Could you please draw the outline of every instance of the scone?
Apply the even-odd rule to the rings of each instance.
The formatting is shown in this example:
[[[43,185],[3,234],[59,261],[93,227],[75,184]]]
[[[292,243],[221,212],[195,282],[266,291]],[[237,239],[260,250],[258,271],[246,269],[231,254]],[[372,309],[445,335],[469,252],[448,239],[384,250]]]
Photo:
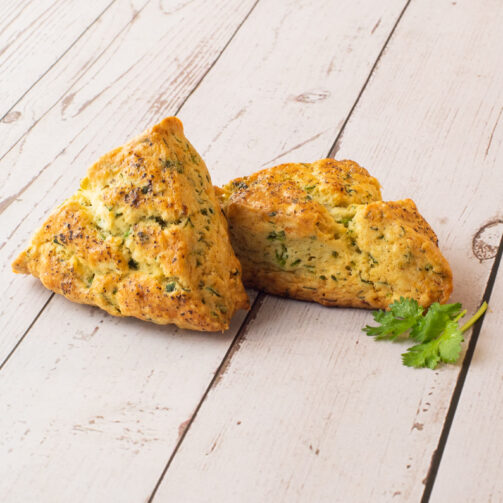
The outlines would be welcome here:
[[[235,310],[248,307],[248,299],[242,283],[240,265],[230,245],[227,224],[222,214],[205,164],[184,135],[182,123],[176,117],[169,117],[123,146],[109,152],[91,167],[76,193],[60,205],[35,234],[30,245],[13,263],[13,271],[20,273],[30,273],[39,278],[46,287],[76,302],[95,305],[116,316],[131,316],[161,324],[173,323],[182,328],[210,331],[225,330]]]
[[[228,219],[233,247],[242,264],[245,285],[278,295],[319,302],[323,305],[383,308],[402,296],[414,298],[425,307],[436,301],[446,302],[452,290],[452,274],[448,263],[439,250],[436,235],[418,212],[413,201],[382,202],[379,182],[355,162],[325,159],[309,164],[286,164],[263,170],[248,177],[235,179],[218,191],[222,208]]]

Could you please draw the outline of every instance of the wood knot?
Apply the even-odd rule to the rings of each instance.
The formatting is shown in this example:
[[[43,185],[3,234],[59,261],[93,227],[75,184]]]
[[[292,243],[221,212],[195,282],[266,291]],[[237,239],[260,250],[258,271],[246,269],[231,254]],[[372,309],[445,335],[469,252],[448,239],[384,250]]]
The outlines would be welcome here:
[[[324,100],[329,97],[331,93],[327,90],[319,89],[303,93],[295,97],[295,101],[306,103],[315,103]]]
[[[61,113],[64,114],[66,110],[72,103],[74,99],[75,95],[75,93],[70,93],[72,94],[68,94],[62,101],[61,107],[62,107]]]
[[[1,122],[6,123],[11,123],[17,121],[21,116],[21,112],[17,111],[11,111],[5,115],[1,121]]]
[[[492,259],[496,256],[503,232],[503,219],[496,219],[487,223],[480,228],[474,236],[472,242],[472,251],[476,258],[481,261]]]
[[[178,428],[178,439],[180,439],[184,434],[191,420],[191,418],[188,419],[180,424]]]

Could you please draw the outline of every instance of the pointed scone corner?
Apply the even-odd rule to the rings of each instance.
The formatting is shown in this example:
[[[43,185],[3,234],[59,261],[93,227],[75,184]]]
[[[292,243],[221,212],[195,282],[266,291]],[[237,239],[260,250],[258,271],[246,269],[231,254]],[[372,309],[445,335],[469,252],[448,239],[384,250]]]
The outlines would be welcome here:
[[[176,117],[169,117],[126,144],[109,152],[90,168],[78,191],[58,207],[36,233],[29,246],[13,263],[13,271],[37,276],[47,288],[76,302],[95,305],[116,316],[131,316],[161,324],[173,323],[182,328],[209,331],[226,330],[234,311],[248,308],[248,299],[241,280],[241,266],[230,245],[227,223],[221,212],[205,163],[185,137],[181,123]]]
[[[452,273],[448,263],[439,250],[435,233],[419,213],[413,201],[409,199],[395,202],[382,202],[379,183],[355,162],[323,159],[310,164],[284,164],[232,181],[217,191],[222,208],[228,219],[234,249],[243,266],[243,279],[246,285],[277,295],[315,301],[328,306],[342,306],[384,308],[402,296],[415,298],[424,308],[434,302],[446,302],[452,290]]]

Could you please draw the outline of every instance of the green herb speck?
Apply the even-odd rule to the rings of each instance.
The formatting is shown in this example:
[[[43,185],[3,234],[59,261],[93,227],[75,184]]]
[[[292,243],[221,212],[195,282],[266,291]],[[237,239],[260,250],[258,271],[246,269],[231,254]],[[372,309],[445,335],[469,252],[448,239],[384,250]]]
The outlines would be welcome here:
[[[165,160],[161,160],[162,164],[165,169],[174,169],[179,173],[183,173],[183,166],[181,162],[177,160],[173,160],[167,159]]]
[[[350,217],[344,217],[337,221],[337,222],[342,224],[343,225],[347,228],[349,224],[349,223],[353,218],[353,216],[348,216]]]
[[[167,226],[167,222],[162,218],[159,216],[155,216],[154,218],[155,222],[156,222],[162,227],[160,228],[165,228]]]
[[[241,181],[234,181],[233,184],[234,187],[238,189],[242,189],[243,190],[248,189],[248,185],[245,182]]]
[[[206,287],[206,291],[207,290],[214,295],[218,297],[221,297],[221,294],[211,287]]]
[[[285,238],[285,231],[283,230],[278,232],[274,231],[271,231],[267,237],[268,240],[273,241],[271,240],[276,240],[283,241]]]
[[[287,249],[285,245],[281,243],[281,251],[276,250],[275,253],[276,260],[280,266],[284,267],[286,263],[287,257],[288,259]]]

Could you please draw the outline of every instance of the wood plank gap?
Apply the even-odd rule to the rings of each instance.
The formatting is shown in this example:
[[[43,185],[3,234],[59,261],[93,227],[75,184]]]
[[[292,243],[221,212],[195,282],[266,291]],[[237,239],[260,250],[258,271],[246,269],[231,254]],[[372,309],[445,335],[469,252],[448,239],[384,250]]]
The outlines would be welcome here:
[[[363,85],[357,97],[341,127],[327,156],[334,159],[339,149],[339,143],[342,139],[345,128],[351,117],[363,94],[383,55],[385,50],[404,14],[411,2],[411,0],[407,0],[407,1],[399,15],[388,36],[371,69],[368,76]]]
[[[185,475],[187,466],[193,467],[195,465],[191,464],[187,465],[187,457],[190,463],[194,461],[191,457],[196,451],[196,456],[199,451],[198,449],[201,444],[200,441],[203,436],[204,441],[208,440],[208,447],[209,445],[210,436],[200,435],[197,438],[197,433],[193,433],[196,435],[196,440],[192,440],[192,451],[189,446],[189,454],[184,456],[184,449],[181,449],[180,453],[178,458],[174,458],[179,460],[182,459],[186,462],[181,461],[182,467],[178,472],[178,475],[183,472]],[[426,473],[426,478],[428,477],[429,471],[428,469],[430,464],[428,459],[431,455],[432,448],[437,444],[439,440],[442,433],[442,428],[444,427],[446,416],[444,412],[441,417],[440,421],[438,421],[438,427],[436,433],[434,437],[430,443],[430,447],[427,454],[429,456],[424,460],[426,461],[423,465],[422,474],[423,472],[423,478]],[[498,264],[501,259],[501,248],[499,251],[499,255],[496,256],[495,262],[493,262],[490,272],[489,270],[486,271],[490,274],[487,274],[486,285],[483,290],[483,281],[480,286],[479,292],[474,300],[475,302],[479,302],[479,297],[482,292],[485,292],[481,297],[485,298],[492,293],[489,289],[489,285],[491,284],[491,278],[493,278],[494,271],[497,270]],[[355,104],[349,113],[349,118],[355,108],[355,107],[363,93],[368,82],[370,82],[370,78],[377,67],[377,73],[379,73],[377,66],[379,59],[384,52],[385,47],[389,40],[390,40],[393,33],[391,32],[389,37],[384,46],[374,66],[371,71],[366,83],[364,85],[361,92],[356,101]],[[453,388],[455,389],[459,379],[461,370],[458,366],[458,369],[453,369],[451,370],[457,374],[451,382],[452,386],[449,390],[450,392]],[[191,426],[192,432],[199,430],[199,434],[205,428],[207,428],[208,421],[205,426],[200,426],[198,430],[198,424],[201,421],[199,416],[199,421],[194,421],[194,425],[191,421]],[[453,395],[449,392],[449,396],[442,399],[443,407],[444,409],[448,409],[451,400]],[[423,430],[423,424],[414,422],[410,431],[412,432],[419,431]],[[175,478],[175,485],[178,485],[180,488],[180,493],[178,494],[183,494],[183,484],[177,484],[183,479],[184,475],[179,476],[181,477]],[[165,485],[170,485],[170,473],[173,473],[173,469],[177,474],[177,463],[174,463],[171,468],[170,472],[166,478],[169,482]],[[338,134],[338,138],[341,138],[344,128],[348,122],[347,118],[341,127],[341,129]],[[241,377],[243,379],[237,384],[242,384],[245,378],[239,371],[242,370],[238,368],[238,372],[236,374],[237,378]],[[421,497],[425,487],[421,487],[418,492],[416,497],[418,501]],[[478,333],[473,333],[471,337],[477,337],[481,327],[475,327],[473,331]],[[211,466],[211,462],[207,462],[195,466],[204,466],[204,470]],[[191,436],[188,436],[185,445],[191,445]],[[400,491],[396,491],[392,496],[398,496],[402,493]],[[174,493],[167,490],[163,496],[169,495]],[[215,409],[213,409],[213,417],[210,413],[210,417],[214,418],[216,414],[215,413]],[[162,485],[157,494],[162,495]],[[337,144],[337,138],[333,145],[331,151]],[[419,408],[418,406],[418,411],[414,420],[415,422],[419,412]],[[237,355],[238,357],[242,356],[243,352],[241,352]],[[200,412],[204,416],[205,408]],[[399,19],[397,19],[397,23],[395,25],[395,29],[398,24]],[[211,397],[206,403],[211,403]],[[406,467],[407,471],[411,465],[407,465]],[[399,32],[401,31],[401,27],[404,23],[403,22],[398,31]],[[213,446],[210,452],[207,452],[206,455],[213,451]],[[465,354],[465,361],[468,356],[469,355]],[[221,440],[221,436],[215,437]],[[237,435],[232,439],[235,440],[238,435]],[[251,358],[246,362],[250,363]],[[389,45],[394,47],[394,43]],[[387,494],[391,495],[391,492],[383,494]],[[253,424],[252,427],[255,426],[256,428],[256,424]],[[419,485],[420,481],[416,479]],[[405,494],[401,497],[407,497]],[[373,87],[371,82],[370,88]],[[223,396],[228,397],[228,395],[226,394]],[[195,462],[199,461],[198,457]],[[407,2],[407,6],[408,6],[410,2]],[[366,95],[364,96],[368,96],[368,90]],[[350,153],[352,149],[348,149]],[[433,385],[431,389],[435,389]],[[257,419],[256,415],[253,419]],[[209,430],[213,430],[213,426]],[[471,342],[468,346],[469,347],[471,346]],[[422,404],[419,402],[419,407]],[[404,13],[405,7],[402,13]],[[386,448],[390,448],[387,445]],[[222,453],[221,456],[225,456]],[[402,16],[400,14],[400,19]],[[399,43],[395,45],[400,45]],[[388,58],[383,58],[384,60]],[[359,115],[358,113],[354,115]],[[220,399],[221,397],[223,395],[220,395]],[[228,448],[228,443],[226,447]],[[494,282],[494,278],[492,281]],[[428,406],[430,405],[428,402]],[[213,440],[214,436],[213,438],[210,440]],[[217,462],[219,461],[217,458]],[[297,491],[297,495],[299,494]],[[433,392],[429,393],[432,394]],[[489,266],[489,264],[486,265]],[[489,267],[486,268],[489,269]],[[273,311],[273,309],[270,310]],[[460,367],[463,368],[463,366]],[[327,421],[328,424],[328,418]],[[393,30],[394,32],[394,27]],[[362,100],[365,101],[367,100]],[[485,143],[484,146],[485,148]],[[234,378],[234,373],[233,376]],[[234,389],[235,391],[235,386]],[[219,417],[221,416],[216,416]],[[302,487],[304,486],[299,486]],[[293,494],[293,489],[292,492]]]
[[[209,72],[220,58],[222,54],[228,46],[251,13],[253,11],[259,0],[256,0],[252,7],[243,20],[231,36],[217,57],[183,101],[176,111],[174,115],[177,115],[190,97],[199,86]],[[51,69],[78,41],[106,11],[117,0],[113,0],[93,22],[82,33],[68,48],[54,64],[50,66],[47,70],[11,107],[4,116],[11,112],[13,109],[24,97]],[[47,109],[0,157],[0,161],[4,159],[9,153],[19,142],[24,137],[56,106],[60,103],[57,99],[54,104]],[[113,43],[144,9],[150,2],[146,2],[136,13],[131,22],[124,26],[124,28],[117,33],[109,43],[96,58],[97,62]],[[63,93],[62,97],[74,87],[75,83]],[[1,117],[0,122],[2,121],[3,117]],[[4,207],[2,211],[6,208]]]
[[[25,130],[3,154],[0,154],[0,160],[1,162],[26,135],[50,112],[60,103],[60,98],[64,96],[79,83],[75,81],[70,87],[65,90],[48,109],[39,116],[28,129]],[[135,20],[144,9],[151,2],[147,1],[133,16],[129,22],[114,36],[95,58],[95,62],[100,60],[102,56],[116,40]],[[82,33],[61,56],[62,58],[95,23],[108,9],[112,5],[117,1],[113,0],[108,6]],[[12,110],[37,83],[50,71],[53,66],[61,60],[59,57],[58,60],[52,65],[47,70],[16,102],[8,111],[6,115],[12,111]],[[18,197],[20,193],[0,201],[0,214]],[[40,174],[39,172],[29,183],[28,185],[22,188],[22,192],[37,179]]]
[[[243,339],[248,326],[256,317],[261,306],[266,296],[264,292],[259,292],[252,304],[252,305],[243,322],[226,352],[212,379],[210,381],[186,426],[181,433],[175,447],[170,456],[149,498],[147,503],[152,503],[159,487],[162,481],[186,436],[198,413],[212,388],[218,381],[227,368],[234,354],[239,348],[241,339]]]
[[[32,327],[37,321],[51,300],[55,295],[52,291],[47,300],[42,307],[23,334],[19,339],[15,345],[5,358],[0,364],[0,371],[1,371],[10,358],[14,353],[26,336]]]
[[[233,39],[243,24],[255,8],[259,1],[260,0],[256,0],[246,15],[231,36],[208,69],[202,76],[187,96],[176,110],[175,115],[179,115],[178,114],[188,99],[202,82],[221,56]],[[32,322],[1,364],[0,365],[0,371],[23,341],[42,313],[53,298],[55,293],[51,293],[48,299],[37,314]],[[257,298],[253,303],[252,308],[246,317],[235,338],[231,346],[239,335],[242,329],[247,323],[250,314],[257,302]],[[59,102],[57,102],[39,118],[25,134],[54,107]],[[101,15],[83,32],[81,36],[88,30]],[[113,0],[102,13],[106,11],[116,0]],[[137,12],[136,17],[141,11],[149,2],[148,2]],[[123,30],[121,30],[109,45],[121,34]],[[18,143],[20,139],[9,149],[9,151]],[[199,407],[204,399],[205,394],[198,406]],[[0,160],[7,155],[8,151],[4,156],[0,157]],[[159,480],[156,489],[160,482]],[[126,29],[127,25],[123,28]],[[105,48],[103,52],[107,49]]]
[[[263,292],[259,292],[253,303],[251,308],[235,336],[218,368],[201,398],[194,412],[181,435],[163,470],[159,479],[147,503],[152,503],[158,489],[162,481],[186,436],[206,398],[213,387],[217,382],[228,366],[233,355],[239,346],[239,342],[244,336],[246,330],[251,321],[255,319],[266,296]],[[390,32],[369,73],[356,99],[344,121],[332,145],[327,154],[327,157],[331,157],[335,147],[342,136],[343,131],[359,101],[384,52],[385,49],[411,1],[412,0],[408,0],[398,17]],[[177,111],[177,115],[187,100],[193,93],[207,74],[218,60],[223,52],[246,19],[256,6],[259,0],[257,0],[246,17],[235,32],[215,61],[187,97]]]
[[[102,16],[117,0],[112,0],[110,3],[101,13],[81,34],[68,48],[33,84],[11,107],[4,116],[8,115],[16,106],[33,88],[68,52]],[[15,146],[55,107],[59,104],[59,97],[47,110],[38,117],[32,125],[6,150],[4,154],[0,156],[0,161],[4,159]],[[96,61],[100,59],[102,55],[134,20],[149,2],[147,2],[135,15],[132,19],[131,22],[124,26],[124,28],[117,33],[109,43],[96,58]],[[60,96],[64,96],[70,90],[77,84],[75,83]],[[0,122],[4,118],[0,118]],[[7,207],[5,206],[2,211]]]
[[[1,121],[33,88],[72,48],[104,14],[117,0],[112,0],[101,12],[69,46],[52,65],[50,65],[47,69],[19,98],[0,120]],[[52,291],[48,298],[34,318],[26,330],[5,358],[0,364],[0,372],[5,365],[20,345],[55,295]],[[27,129],[21,137],[16,140],[0,159],[1,160],[6,156],[25,135],[29,133],[34,126],[48,113],[58,104],[57,100],[53,105],[34,122],[29,129]],[[96,58],[98,59],[116,39],[129,26],[129,22],[110,42],[103,50],[101,54]],[[144,9],[149,2],[148,2],[136,13],[135,18]],[[69,91],[67,90],[63,95]]]
[[[98,15],[77,37],[42,74],[37,78],[15,102],[6,112],[3,116],[0,117],[0,123],[32,89],[71,49],[87,32],[102,16],[117,0],[112,0]],[[8,150],[10,151],[17,142]]]
[[[424,491],[421,499],[421,503],[428,503],[430,499],[433,488],[447,442],[450,430],[453,423],[459,401],[477,343],[478,338],[485,319],[484,315],[474,326],[460,372],[456,384],[442,430],[436,450],[433,453],[430,467],[426,478]],[[490,274],[482,300],[489,303],[503,254],[503,235],[502,235],[497,253],[492,266]]]
[[[260,0],[256,0],[246,15],[237,27],[218,55],[190,92],[189,92],[176,111],[175,114],[176,116],[180,112],[183,107],[188,100],[198,88],[208,74],[213,68],[234,38],[241,28],[244,23],[249,17],[257,5]]]

